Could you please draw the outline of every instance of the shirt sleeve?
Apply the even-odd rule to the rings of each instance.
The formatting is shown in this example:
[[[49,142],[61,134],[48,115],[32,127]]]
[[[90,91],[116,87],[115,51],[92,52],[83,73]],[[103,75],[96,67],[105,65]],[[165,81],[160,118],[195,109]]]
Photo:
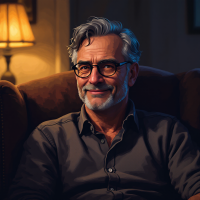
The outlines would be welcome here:
[[[56,148],[52,141],[40,130],[37,127],[32,133],[24,144],[24,149],[18,169],[15,177],[13,180],[11,185],[9,189],[9,199],[11,200],[18,199],[16,200],[34,199],[43,200],[50,199],[54,199],[55,195],[56,187],[58,179],[58,164],[57,157]]]
[[[189,134],[187,129],[178,121],[176,121],[173,128],[170,142],[169,147],[169,160],[168,165],[169,171],[169,175],[171,179],[171,183],[177,191],[182,197],[184,199],[188,199],[192,196],[196,194],[200,193],[200,151],[198,146],[192,140],[190,135]]]

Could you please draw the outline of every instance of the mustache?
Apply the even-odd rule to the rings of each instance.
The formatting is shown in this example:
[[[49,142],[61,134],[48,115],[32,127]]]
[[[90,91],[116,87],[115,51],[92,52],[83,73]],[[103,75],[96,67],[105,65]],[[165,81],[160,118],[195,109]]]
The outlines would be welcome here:
[[[83,86],[82,90],[84,91],[91,90],[113,90],[114,87],[112,85],[104,84],[98,84],[96,85],[90,84]]]

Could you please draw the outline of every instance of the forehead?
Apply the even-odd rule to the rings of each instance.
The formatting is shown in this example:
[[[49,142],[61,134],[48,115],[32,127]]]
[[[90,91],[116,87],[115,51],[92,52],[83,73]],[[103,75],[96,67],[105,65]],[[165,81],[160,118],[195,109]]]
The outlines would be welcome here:
[[[91,37],[90,40],[90,45],[88,45],[88,39],[85,39],[81,45],[77,53],[77,61],[80,60],[99,60],[109,58],[114,58],[120,61],[123,61],[122,49],[123,45],[122,39],[117,35],[115,34],[110,34],[105,36],[101,36]]]

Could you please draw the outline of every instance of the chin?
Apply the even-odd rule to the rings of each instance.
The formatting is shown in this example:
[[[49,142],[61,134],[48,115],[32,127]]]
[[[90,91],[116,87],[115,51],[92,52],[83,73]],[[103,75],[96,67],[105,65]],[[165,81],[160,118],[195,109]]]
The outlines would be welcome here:
[[[88,100],[87,95],[86,95],[83,102],[85,103],[85,104],[90,110],[99,111],[107,110],[109,108],[114,105],[114,100],[112,95],[110,95],[106,101],[101,103],[93,103],[93,104]]]

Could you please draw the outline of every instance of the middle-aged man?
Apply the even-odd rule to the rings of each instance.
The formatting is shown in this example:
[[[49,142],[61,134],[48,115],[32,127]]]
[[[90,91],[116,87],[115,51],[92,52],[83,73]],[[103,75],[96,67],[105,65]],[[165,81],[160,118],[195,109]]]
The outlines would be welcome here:
[[[75,28],[72,43],[69,48],[71,58],[73,62],[79,96],[84,103],[80,112],[67,114],[58,119],[45,122],[39,125],[30,136],[24,145],[24,152],[16,175],[10,188],[10,199],[32,199],[47,200],[54,199],[87,200],[94,199],[109,200],[113,199],[152,200],[166,200],[179,199],[200,200],[200,151],[192,142],[187,130],[175,117],[160,113],[148,112],[135,109],[134,104],[128,97],[129,88],[134,85],[139,71],[138,62],[140,57],[139,44],[132,32],[127,29],[123,29],[120,23],[110,21],[104,18],[93,18],[92,20]]]

